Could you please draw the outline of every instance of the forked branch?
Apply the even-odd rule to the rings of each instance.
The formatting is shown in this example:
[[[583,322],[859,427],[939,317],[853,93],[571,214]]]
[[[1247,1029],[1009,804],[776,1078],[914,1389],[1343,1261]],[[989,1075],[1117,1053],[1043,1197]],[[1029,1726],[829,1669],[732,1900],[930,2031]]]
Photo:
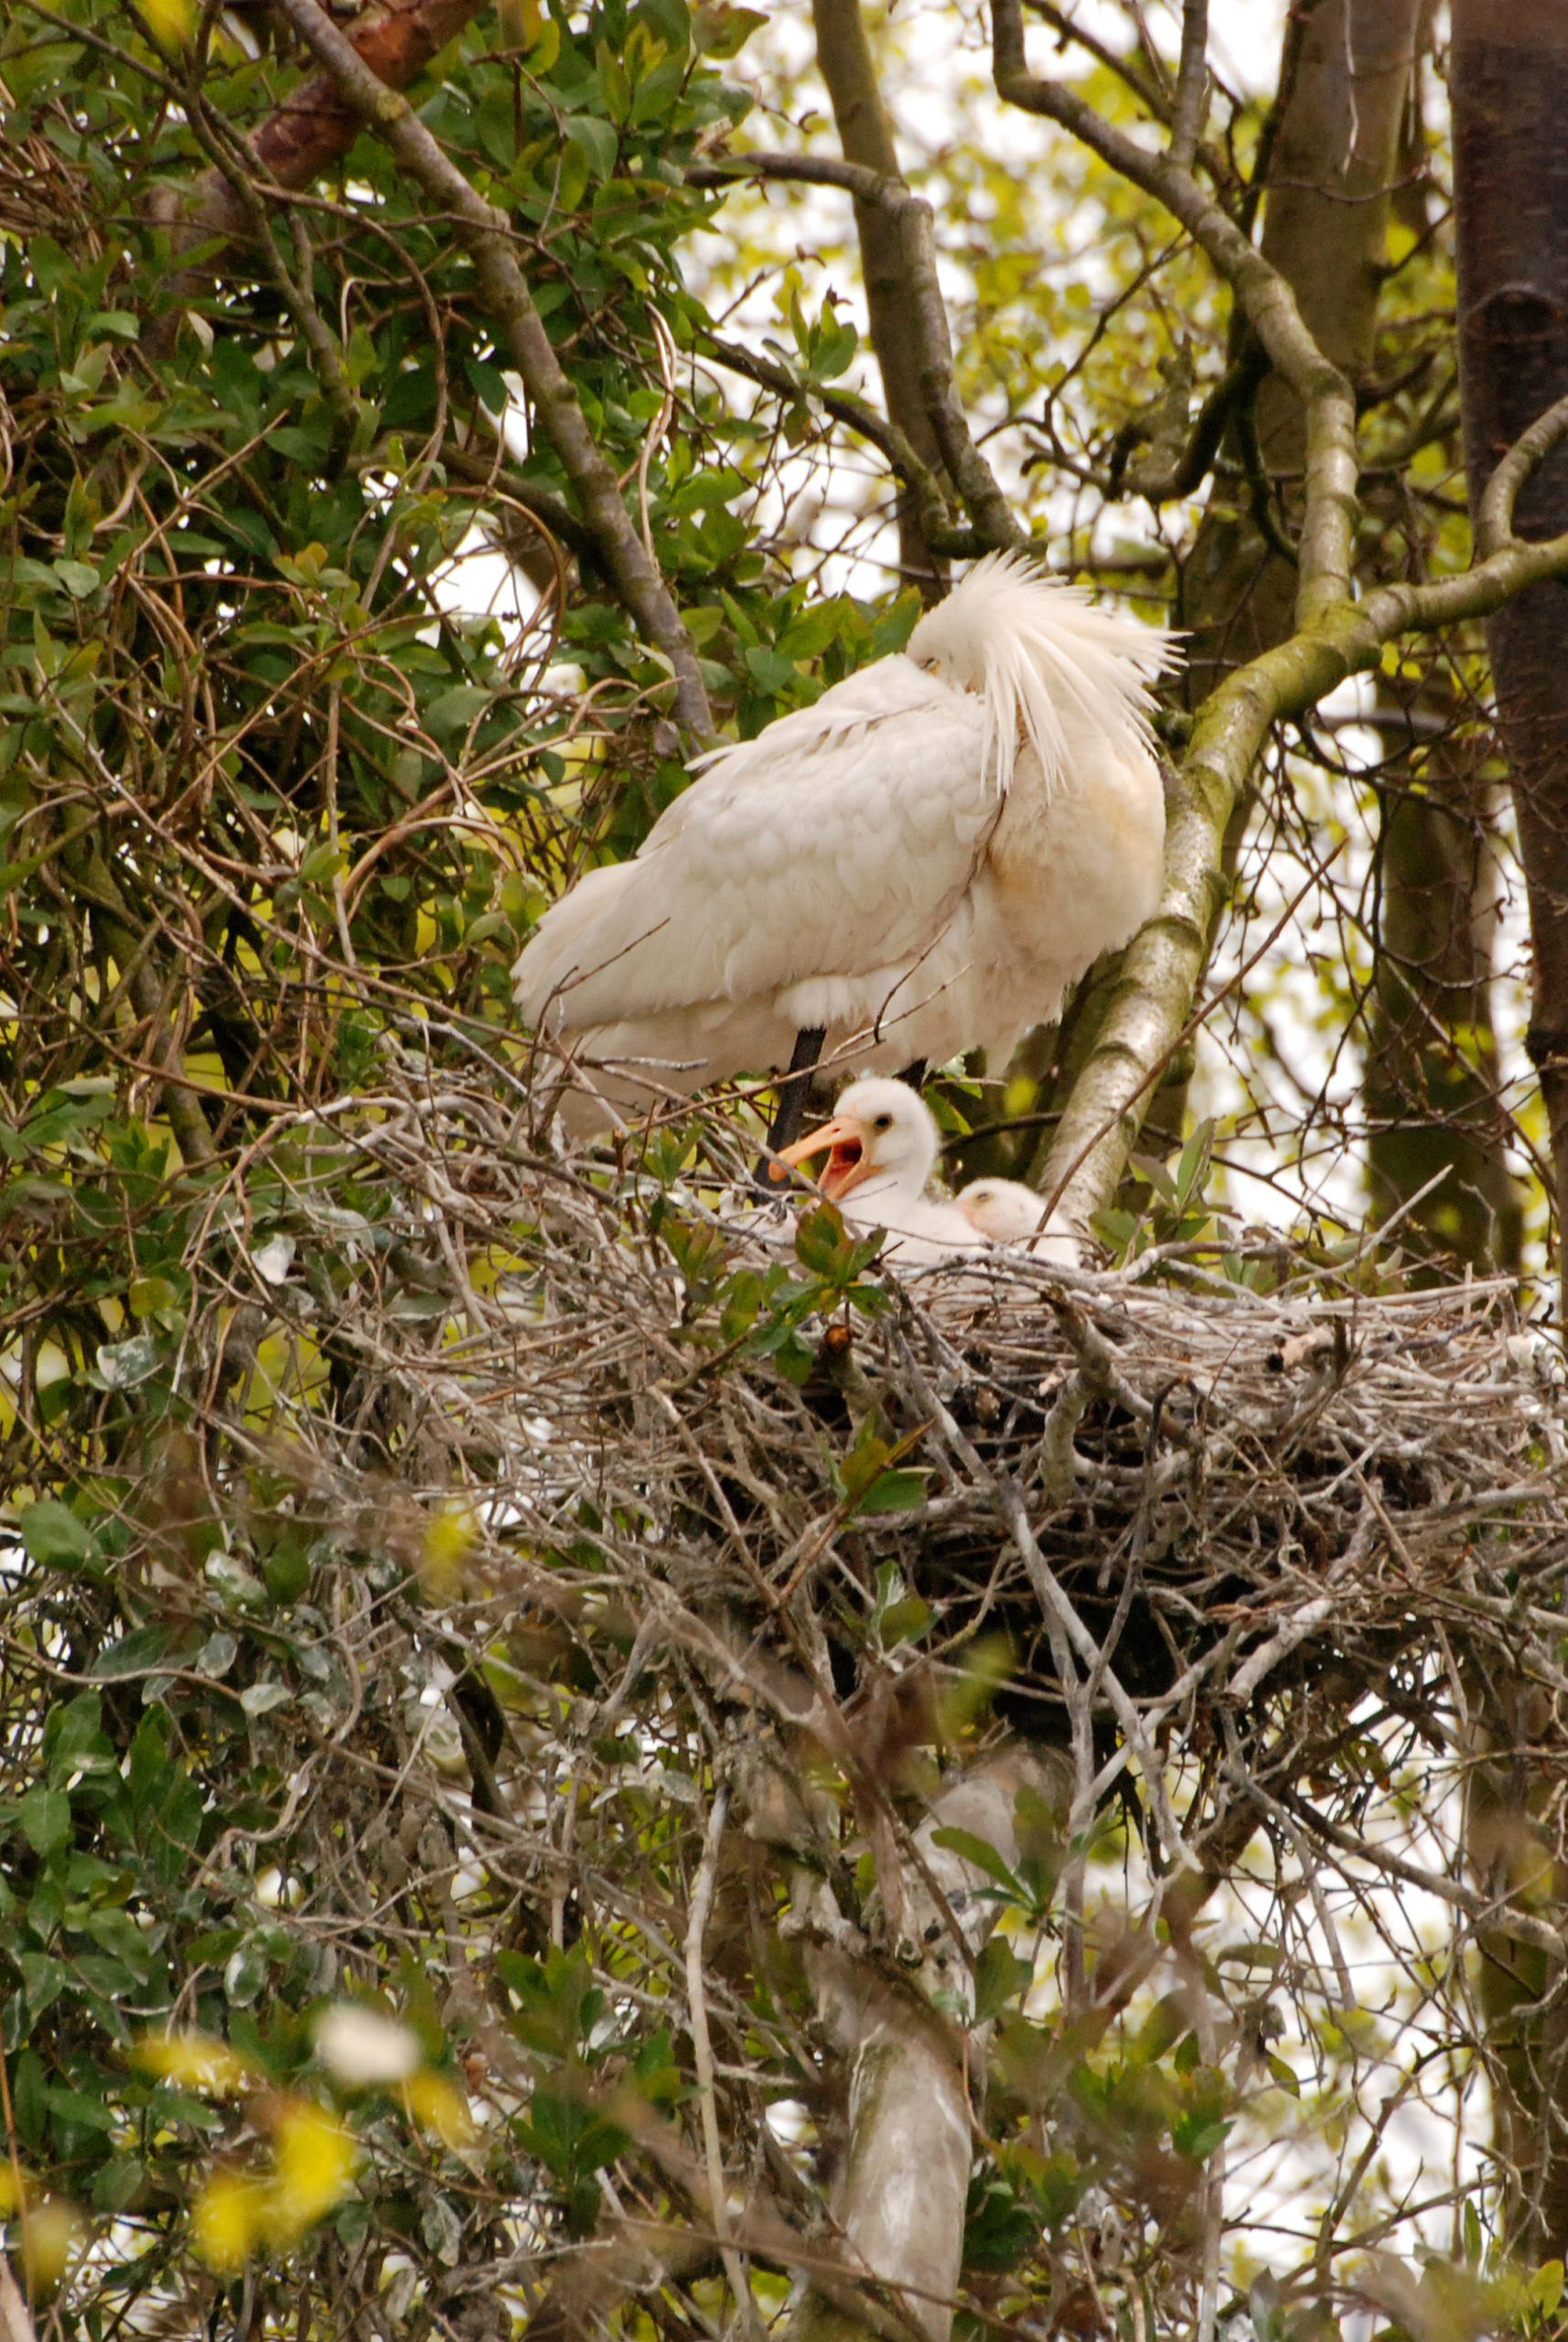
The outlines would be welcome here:
[[[938,277],[932,209],[900,179],[851,162],[756,150],[688,175],[698,185],[716,185],[740,176],[834,187],[851,193],[858,205],[881,213],[897,224],[901,238],[905,277],[920,349],[920,371],[927,412],[945,467],[985,548],[997,550],[1025,545],[1027,540],[996,479],[972,438],[956,387],[946,307]]]
[[[1083,1223],[1111,1202],[1154,1088],[1184,1037],[1223,895],[1222,848],[1230,812],[1274,722],[1305,714],[1350,673],[1376,668],[1386,644],[1410,633],[1424,633],[1487,617],[1530,586],[1568,575],[1568,535],[1534,543],[1509,534],[1514,500],[1530,473],[1568,432],[1568,400],[1550,408],[1504,457],[1494,478],[1501,485],[1484,510],[1498,541],[1487,556],[1455,576],[1376,587],[1359,602],[1333,605],[1286,641],[1229,675],[1200,709],[1168,811],[1165,879],[1159,911],[1130,946],[1099,1037],[1072,1090],[1038,1184],[1073,1219]]]
[[[541,425],[565,469],[600,552],[604,566],[626,608],[647,639],[664,655],[676,679],[675,709],[688,734],[703,742],[713,735],[712,713],[693,646],[671,597],[626,510],[614,470],[593,437],[571,380],[562,367],[518,263],[507,219],[479,196],[399,92],[385,86],[314,0],[276,0],[291,25],[326,67],[343,98],[388,146],[403,171],[449,219],[473,261],[495,331],[525,384]]]

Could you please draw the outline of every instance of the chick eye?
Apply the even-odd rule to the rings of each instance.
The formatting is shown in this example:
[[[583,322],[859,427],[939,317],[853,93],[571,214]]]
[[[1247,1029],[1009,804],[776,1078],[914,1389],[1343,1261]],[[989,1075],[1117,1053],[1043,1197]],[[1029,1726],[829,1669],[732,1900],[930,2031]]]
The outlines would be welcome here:
[[[893,1117],[889,1114],[883,1114],[875,1118],[873,1127],[877,1130],[885,1130],[891,1127]]]

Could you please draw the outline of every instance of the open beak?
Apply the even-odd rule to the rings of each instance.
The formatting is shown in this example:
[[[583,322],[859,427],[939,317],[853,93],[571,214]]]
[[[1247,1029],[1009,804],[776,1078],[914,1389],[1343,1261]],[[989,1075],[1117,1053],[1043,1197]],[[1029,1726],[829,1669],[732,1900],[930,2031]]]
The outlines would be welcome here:
[[[798,1166],[826,1151],[830,1158],[817,1181],[822,1193],[832,1200],[841,1198],[870,1175],[872,1166],[865,1161],[864,1144],[856,1130],[848,1122],[832,1120],[789,1147],[780,1150],[769,1168],[772,1178],[783,1177],[779,1165]]]

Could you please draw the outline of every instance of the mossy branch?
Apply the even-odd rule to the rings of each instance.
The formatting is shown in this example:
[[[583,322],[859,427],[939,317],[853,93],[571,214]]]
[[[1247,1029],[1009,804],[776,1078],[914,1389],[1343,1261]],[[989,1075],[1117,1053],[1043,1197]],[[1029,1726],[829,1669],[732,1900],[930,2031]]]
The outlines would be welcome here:
[[[1199,709],[1168,809],[1165,883],[1158,912],[1131,945],[1097,1042],[1074,1086],[1037,1184],[1075,1220],[1082,1223],[1111,1202],[1155,1086],[1185,1035],[1223,894],[1222,849],[1230,815],[1273,723],[1305,714],[1350,673],[1375,669],[1390,641],[1485,618],[1532,585],[1568,575],[1568,535],[1533,543],[1506,533],[1486,558],[1451,578],[1379,586],[1356,604],[1342,603],[1226,679]],[[1568,400],[1549,410],[1502,461],[1509,483],[1490,516],[1494,528],[1506,532],[1522,482],[1568,430]]]

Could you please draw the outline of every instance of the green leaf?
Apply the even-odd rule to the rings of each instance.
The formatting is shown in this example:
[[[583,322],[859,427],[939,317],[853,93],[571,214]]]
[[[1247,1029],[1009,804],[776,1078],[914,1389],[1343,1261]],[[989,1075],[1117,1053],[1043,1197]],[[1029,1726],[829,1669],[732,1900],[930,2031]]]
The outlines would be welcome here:
[[[288,425],[274,429],[270,435],[269,443],[273,449],[312,471],[320,467],[327,456],[330,446],[329,433],[325,429],[318,433]]]
[[[1547,2320],[1553,2316],[1563,2298],[1564,2288],[1564,2261],[1559,2258],[1543,2262],[1530,2280],[1530,2291],[1532,2303]]]
[[[865,1493],[854,1499],[852,1509],[855,1515],[869,1515],[916,1509],[924,1505],[930,1471],[924,1467],[883,1471]]]
[[[84,598],[97,590],[101,582],[97,569],[86,563],[72,559],[60,558],[55,561],[53,567],[55,575],[65,588],[75,598]]]
[[[776,649],[791,661],[817,658],[843,632],[846,622],[845,606],[838,600],[817,603],[793,619],[778,638]]]
[[[458,684],[441,693],[424,712],[424,727],[435,736],[465,729],[492,704],[492,694],[487,690],[476,685]]]
[[[760,688],[768,693],[776,695],[796,681],[795,669],[791,660],[765,646],[746,650],[744,654],[746,667]]]
[[[95,1359],[96,1372],[103,1387],[112,1390],[128,1390],[138,1386],[157,1371],[160,1352],[155,1337],[143,1333],[118,1343],[99,1346]]]
[[[84,1523],[64,1505],[53,1499],[42,1499],[27,1506],[19,1516],[18,1528],[27,1554],[40,1566],[72,1569],[92,1561],[96,1554],[95,1540]]]
[[[974,2014],[977,2023],[985,2021],[1008,2001],[1027,1990],[1034,1972],[1029,1962],[1016,1956],[1005,1939],[996,1934],[986,1942],[976,1958],[974,1972]]]
[[[841,1461],[835,1477],[840,1493],[852,1499],[864,1494],[887,1465],[891,1451],[886,1442],[875,1434],[875,1416],[868,1416],[854,1445]]]
[[[70,1798],[65,1793],[38,1786],[27,1791],[19,1801],[17,1811],[23,1832],[36,1853],[45,1855],[69,1841],[72,1834],[72,1814]]]
[[[27,2146],[36,2154],[42,2144],[47,2113],[47,2090],[44,2066],[37,2051],[29,2048],[20,2053],[14,2064],[12,2084],[13,2105],[18,2131]]]
[[[960,1828],[948,1826],[932,1832],[933,1844],[957,1853],[994,1881],[1020,1904],[1026,1904],[1029,1899],[1014,1873],[994,1847],[973,1833]]]
[[[301,880],[310,885],[322,885],[348,868],[349,859],[340,847],[325,841],[310,852],[301,863],[298,874]],[[482,703],[489,695],[481,693],[480,698]]]
[[[1223,2143],[1232,2126],[1230,2122],[1208,2113],[1180,2117],[1172,2126],[1173,2141],[1178,2151],[1198,2163],[1205,2162]]]
[[[71,1982],[70,1972],[60,1961],[41,1952],[25,1951],[17,1955],[16,1962],[23,1982],[28,2012],[36,2021]]]
[[[1207,1117],[1197,1123],[1183,1148],[1175,1178],[1177,1209],[1184,1209],[1194,1194],[1200,1194],[1211,1161],[1215,1133],[1214,1118]]]
[[[592,114],[577,113],[568,119],[565,134],[567,143],[582,156],[593,176],[601,180],[609,178],[615,170],[619,143],[614,124]]]
[[[710,0],[710,4],[697,7],[692,23],[694,43],[700,51],[714,59],[725,60],[735,56],[752,35],[768,21],[763,12],[746,7],[724,5],[724,0]]]
[[[52,2085],[46,2093],[50,2114],[64,2117],[70,2124],[108,2133],[115,2129],[120,2120],[118,2110],[79,2090]]]
[[[172,1638],[172,1629],[165,1624],[156,1624],[134,1630],[101,1652],[88,1671],[96,1680],[111,1680],[153,1668],[166,1655]]]
[[[1266,2057],[1267,2069],[1274,2082],[1293,2097],[1300,2099],[1301,2091],[1300,2081],[1294,2069],[1288,2063],[1271,2051]]]
[[[631,85],[624,66],[607,43],[602,40],[596,47],[596,78],[607,114],[614,123],[624,123],[629,114],[632,102]]]
[[[930,1605],[918,1595],[911,1595],[891,1605],[880,1617],[878,1623],[883,1648],[891,1649],[901,1641],[916,1641],[929,1628],[932,1615]],[[888,1476],[893,1481],[924,1476],[895,1474]],[[875,1510],[892,1509],[871,1504],[864,1509]]]
[[[253,1939],[250,1939],[230,1957],[223,1972],[224,1989],[230,2003],[236,2007],[247,2007],[259,1997],[267,1982],[270,1963],[266,1950]]]
[[[127,1304],[132,1315],[137,1317],[149,1317],[160,1310],[177,1307],[184,1297],[179,1290],[166,1277],[159,1274],[133,1278],[127,1290]]]
[[[834,1205],[825,1200],[801,1214],[797,1225],[795,1249],[800,1263],[837,1288],[847,1286],[875,1259],[885,1240],[885,1231],[877,1230],[871,1237],[850,1241],[842,1217]]]
[[[295,1696],[287,1685],[275,1679],[263,1679],[246,1687],[240,1695],[241,1704],[246,1714],[252,1717],[263,1716],[289,1704]]]
[[[1462,2215],[1462,2227],[1464,2245],[1464,2258],[1467,2265],[1473,2269],[1479,2269],[1483,2256],[1484,2244],[1479,2214],[1472,2198],[1464,2204]]]

